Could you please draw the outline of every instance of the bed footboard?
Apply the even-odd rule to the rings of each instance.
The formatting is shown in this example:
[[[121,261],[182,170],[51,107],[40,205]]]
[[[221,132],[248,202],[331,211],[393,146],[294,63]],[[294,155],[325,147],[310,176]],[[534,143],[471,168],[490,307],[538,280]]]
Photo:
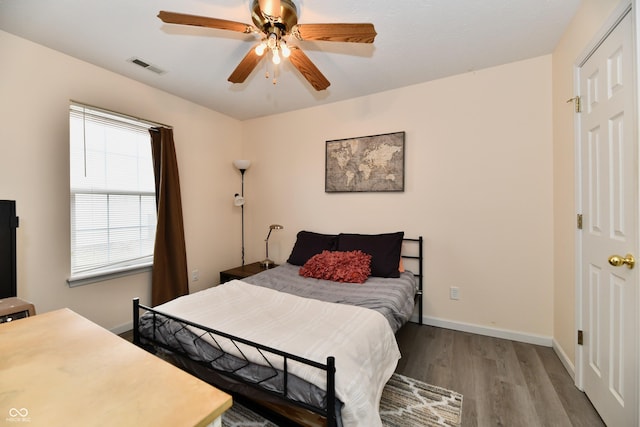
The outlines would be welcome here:
[[[307,359],[266,346],[157,311],[150,307],[141,304],[136,297],[133,301],[133,340],[135,344],[151,352],[161,350],[182,358],[188,359],[188,363],[181,363],[182,368],[212,384],[234,394],[238,390],[231,390],[211,378],[224,378],[270,397],[279,402],[305,409],[319,415],[325,419],[328,427],[337,427],[340,402],[336,400],[335,387],[335,357],[328,357],[325,364]],[[326,372],[326,381],[327,389],[324,395],[324,404],[305,402],[293,397],[294,393],[292,386],[303,381],[289,372],[289,362],[306,365]],[[199,347],[210,346],[214,353],[205,358],[193,354],[193,347]],[[260,365],[250,362],[246,355],[248,347],[262,358]],[[233,355],[225,352],[219,343],[222,339],[231,342],[236,350]],[[168,324],[175,333],[172,337],[161,336],[155,332],[160,328],[166,328]],[[204,369],[214,371],[215,375],[203,377],[196,372]],[[145,312],[143,325],[141,325],[141,311]],[[274,360],[279,361],[277,369],[274,365]],[[146,333],[141,333],[141,326],[145,329]],[[249,371],[254,373],[248,376]]]

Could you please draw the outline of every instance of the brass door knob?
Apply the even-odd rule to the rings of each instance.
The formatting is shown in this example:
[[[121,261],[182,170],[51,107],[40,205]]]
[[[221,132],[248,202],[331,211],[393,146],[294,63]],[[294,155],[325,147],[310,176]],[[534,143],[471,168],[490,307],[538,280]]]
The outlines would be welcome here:
[[[625,265],[630,269],[634,268],[635,263],[635,259],[633,255],[632,254],[628,254],[624,257],[617,255],[613,255],[608,258],[608,262],[613,266],[618,267],[624,265]]]

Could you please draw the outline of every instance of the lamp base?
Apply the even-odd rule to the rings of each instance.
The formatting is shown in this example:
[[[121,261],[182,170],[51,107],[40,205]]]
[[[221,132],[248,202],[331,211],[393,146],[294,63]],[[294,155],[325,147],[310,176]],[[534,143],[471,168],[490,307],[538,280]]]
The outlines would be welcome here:
[[[274,267],[275,265],[274,261],[271,260],[267,258],[267,259],[264,260],[260,262],[261,267],[267,269]]]

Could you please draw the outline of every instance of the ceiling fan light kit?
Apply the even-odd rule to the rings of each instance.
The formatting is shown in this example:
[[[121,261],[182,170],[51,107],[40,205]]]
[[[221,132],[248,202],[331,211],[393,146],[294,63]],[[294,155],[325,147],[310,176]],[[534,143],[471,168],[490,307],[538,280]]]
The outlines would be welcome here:
[[[289,42],[301,42],[309,40],[318,41],[358,43],[373,43],[377,34],[373,25],[369,23],[328,24],[298,24],[297,8],[292,0],[252,0],[251,15],[254,25],[220,19],[163,11],[159,12],[158,16],[164,23],[198,26],[251,34],[259,34],[261,38],[260,43],[249,51],[228,78],[231,83],[243,83],[261,60],[266,52],[270,52],[273,64],[278,65],[282,58],[289,58],[293,65],[317,91],[325,90],[331,84],[328,80],[304,53],[300,47]]]

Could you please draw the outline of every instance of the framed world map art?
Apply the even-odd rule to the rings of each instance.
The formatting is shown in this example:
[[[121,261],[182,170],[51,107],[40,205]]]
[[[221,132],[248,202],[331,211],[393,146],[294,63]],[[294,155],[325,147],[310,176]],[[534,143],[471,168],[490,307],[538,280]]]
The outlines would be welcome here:
[[[337,140],[326,141],[325,186],[325,192],[404,192],[404,146],[405,132],[394,133]]]

